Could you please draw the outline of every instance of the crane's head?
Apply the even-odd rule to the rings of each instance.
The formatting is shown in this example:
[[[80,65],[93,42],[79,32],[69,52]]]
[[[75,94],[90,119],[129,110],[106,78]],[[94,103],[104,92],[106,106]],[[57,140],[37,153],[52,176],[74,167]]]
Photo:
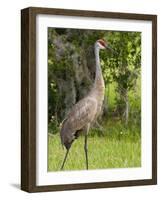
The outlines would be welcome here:
[[[107,42],[103,39],[98,39],[96,42],[97,47],[100,49],[106,49],[108,45],[107,46]]]
[[[116,53],[108,44],[104,39],[98,39],[95,44],[97,47],[97,48],[102,49],[106,49],[112,51],[114,53]]]

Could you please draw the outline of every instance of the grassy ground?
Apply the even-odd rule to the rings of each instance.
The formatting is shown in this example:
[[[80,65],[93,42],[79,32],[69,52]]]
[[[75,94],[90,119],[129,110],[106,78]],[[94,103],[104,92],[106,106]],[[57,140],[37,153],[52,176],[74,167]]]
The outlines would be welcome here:
[[[141,165],[141,141],[140,137],[139,130],[132,126],[132,125],[127,128],[123,126],[121,122],[115,121],[117,122],[109,122],[104,125],[104,130],[103,134],[99,134],[95,130],[91,130],[88,137],[88,151],[89,165],[89,169],[117,168],[140,167]],[[65,152],[65,147],[63,150],[60,140],[59,134],[53,135],[49,134],[48,147],[48,171],[59,171],[63,160]],[[84,137],[80,136],[73,144],[70,150],[66,163],[64,170],[81,170],[85,169],[85,164],[84,141]]]

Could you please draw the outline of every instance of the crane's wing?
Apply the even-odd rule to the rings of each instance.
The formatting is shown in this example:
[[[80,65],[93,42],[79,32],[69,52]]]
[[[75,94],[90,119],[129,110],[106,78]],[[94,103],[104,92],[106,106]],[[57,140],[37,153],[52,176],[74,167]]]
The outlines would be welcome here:
[[[73,107],[63,122],[62,125],[60,133],[61,137],[61,141],[66,147],[70,146],[72,142],[75,137],[74,135],[76,132],[77,131],[82,130],[86,125],[94,120],[97,110],[97,101],[93,98],[89,97],[85,97],[85,98],[81,100],[76,104]]]
[[[63,122],[64,125],[64,123],[68,124],[68,129],[73,130],[79,130],[83,128],[86,125],[94,120],[97,110],[97,102],[94,98],[88,97],[85,98],[81,100],[73,106],[73,107],[69,113],[66,118]]]

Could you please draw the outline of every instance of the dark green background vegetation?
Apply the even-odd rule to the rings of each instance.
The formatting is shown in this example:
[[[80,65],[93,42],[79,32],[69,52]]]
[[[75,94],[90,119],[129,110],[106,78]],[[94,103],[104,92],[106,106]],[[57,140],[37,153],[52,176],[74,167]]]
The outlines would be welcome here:
[[[100,51],[101,64],[106,89],[104,102],[101,115],[95,124],[91,129],[89,135],[89,152],[91,159],[89,166],[93,169],[97,168],[120,167],[133,167],[140,166],[141,162],[140,132],[141,120],[141,79],[140,75],[141,67],[141,33],[137,32],[126,32],[106,31],[88,30],[48,28],[48,119],[49,145],[48,168],[50,171],[55,170],[59,170],[63,157],[64,152],[61,147],[59,139],[59,128],[62,121],[75,103],[85,96],[89,91],[93,84],[95,75],[95,67],[94,44],[97,39],[104,38],[107,42],[117,53],[117,55],[106,51]],[[83,139],[81,138],[73,144],[69,160],[67,164],[67,169],[84,169],[84,154],[80,155],[81,148],[83,152]],[[97,153],[93,154],[93,149],[97,149]],[[80,157],[79,161],[75,163],[75,159]],[[117,152],[114,151],[117,144]],[[102,162],[97,160],[101,159],[102,154]],[[95,144],[91,143],[95,140]]]

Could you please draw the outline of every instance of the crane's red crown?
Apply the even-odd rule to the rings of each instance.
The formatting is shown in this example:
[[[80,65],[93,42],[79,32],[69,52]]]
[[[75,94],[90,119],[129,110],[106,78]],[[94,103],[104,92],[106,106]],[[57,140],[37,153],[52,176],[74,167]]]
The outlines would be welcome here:
[[[99,42],[103,47],[107,47],[107,43],[104,39],[100,39],[96,41]]]

